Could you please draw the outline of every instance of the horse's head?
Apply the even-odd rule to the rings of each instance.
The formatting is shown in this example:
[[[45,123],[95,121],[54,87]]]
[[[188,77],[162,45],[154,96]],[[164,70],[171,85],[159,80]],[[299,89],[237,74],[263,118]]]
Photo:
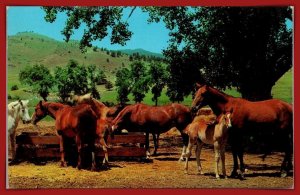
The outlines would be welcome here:
[[[29,100],[19,100],[20,108],[20,110],[19,115],[24,124],[26,123],[30,123],[31,119],[28,112],[28,104]]]
[[[37,121],[38,122],[45,117],[48,113],[47,109],[44,104],[46,103],[41,101],[36,105],[35,110],[35,111],[32,116],[32,120],[31,118],[33,124],[36,125]]]
[[[228,128],[232,127],[232,123],[231,122],[233,110],[231,107],[230,111],[228,111],[224,110],[219,119],[219,122],[218,123],[222,125],[224,127]]]
[[[123,128],[126,129],[127,125],[125,124],[129,123],[129,118],[131,114],[131,109],[132,105],[130,106],[128,106],[123,109],[111,123],[111,132],[113,133],[121,131]]]
[[[206,105],[207,105],[206,97],[207,89],[208,91],[208,86],[206,85],[202,85],[197,83],[196,86],[197,90],[195,94],[195,96],[192,103],[192,107],[191,109],[192,113],[196,113],[200,108]]]

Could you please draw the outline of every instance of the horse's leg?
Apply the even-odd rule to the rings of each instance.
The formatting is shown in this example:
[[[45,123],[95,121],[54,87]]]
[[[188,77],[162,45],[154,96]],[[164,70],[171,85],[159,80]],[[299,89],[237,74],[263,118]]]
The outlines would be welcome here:
[[[154,150],[153,155],[155,156],[157,152],[157,146],[158,148],[157,143],[157,138],[155,133],[153,131],[152,135],[154,144]]]
[[[78,153],[78,159],[77,168],[80,170],[82,167],[82,161],[81,163],[82,158],[81,160],[82,154],[82,147],[83,149],[82,145],[83,147],[82,141],[79,135],[77,135],[76,138],[76,142]]]
[[[102,150],[103,148],[104,154],[103,165],[108,165],[108,156],[107,145],[104,139],[105,138],[100,138],[100,143],[102,146]]]
[[[188,144],[187,151],[184,156],[186,158],[185,161],[186,159],[185,164],[185,168],[184,166],[185,173],[188,173],[188,162],[191,155],[193,145],[195,144],[196,139],[190,138],[189,137],[189,142]]]
[[[65,154],[64,143],[64,139],[62,135],[59,135],[60,147],[61,162],[61,167],[66,167]]]
[[[218,179],[220,179],[218,166],[220,159],[220,145],[219,141],[215,141],[214,144],[215,160],[215,177]]]
[[[11,149],[11,156],[12,154],[11,162],[14,162],[16,159],[16,143],[15,134],[15,130],[11,135],[10,133],[10,137]]]
[[[285,140],[283,144],[284,144],[284,150],[285,154],[284,159],[281,166],[281,177],[285,177],[289,174],[288,173],[292,167],[292,155],[293,149],[292,138],[292,134],[288,134],[284,136],[284,140]]]
[[[146,131],[146,145],[145,143],[146,151],[146,158],[149,159],[150,157],[149,141],[149,133],[150,132]]]
[[[198,171],[198,175],[199,174],[203,175],[205,173],[203,173],[201,164],[200,159],[201,151],[204,144],[203,142],[198,139],[197,140],[196,155],[196,159]]]
[[[189,136],[186,134],[182,133],[182,130],[181,132],[180,130],[183,141],[183,145],[184,143],[181,156],[179,159],[179,161],[184,161],[184,156],[186,155],[186,151],[188,144],[189,140]]]
[[[238,167],[238,149],[239,145],[238,143],[238,139],[241,139],[236,134],[238,131],[235,129],[231,128],[230,132],[229,130],[229,135],[228,140],[231,146],[233,160],[234,166],[233,164],[233,169],[230,176],[231,178],[235,178],[238,177],[238,171],[237,173]]]
[[[225,179],[227,179],[226,171],[225,162],[225,154],[226,142],[225,142],[221,144],[220,149],[221,153],[220,151],[221,156],[222,168],[222,173]]]
[[[92,159],[92,165],[91,169],[92,171],[96,170],[96,166],[95,153],[95,149],[96,151],[95,146],[95,140],[93,140],[89,142],[89,148],[91,149]]]
[[[245,167],[243,159],[243,153],[244,153],[242,145],[241,144],[239,148],[238,146],[238,156],[240,163],[240,179],[245,179],[244,175],[245,169]]]

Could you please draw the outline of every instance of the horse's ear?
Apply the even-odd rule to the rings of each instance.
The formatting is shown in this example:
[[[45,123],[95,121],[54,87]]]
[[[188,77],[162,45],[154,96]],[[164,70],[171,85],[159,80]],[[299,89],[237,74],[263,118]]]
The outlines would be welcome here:
[[[196,83],[196,89],[198,89],[202,87],[203,85],[204,84]]]
[[[43,108],[42,101],[41,99],[39,102],[40,107]]]

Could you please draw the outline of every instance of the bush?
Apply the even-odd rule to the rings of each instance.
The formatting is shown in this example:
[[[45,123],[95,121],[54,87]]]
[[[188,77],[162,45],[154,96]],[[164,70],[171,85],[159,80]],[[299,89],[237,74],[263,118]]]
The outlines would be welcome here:
[[[11,91],[18,90],[19,89],[17,85],[13,85],[11,88]]]
[[[12,98],[12,97],[9,93],[7,97],[10,101]]]

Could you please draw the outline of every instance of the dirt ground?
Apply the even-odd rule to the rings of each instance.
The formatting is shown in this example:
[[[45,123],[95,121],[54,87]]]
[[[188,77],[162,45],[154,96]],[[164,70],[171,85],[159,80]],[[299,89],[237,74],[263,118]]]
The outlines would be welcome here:
[[[283,157],[283,153],[272,153],[263,162],[259,154],[245,154],[244,159],[247,166],[246,180],[241,180],[233,178],[223,179],[218,180],[214,178],[214,154],[212,149],[207,147],[202,150],[201,159],[204,175],[197,174],[195,156],[194,151],[190,161],[188,175],[184,171],[184,162],[177,162],[181,152],[180,144],[175,144],[176,131],[171,130],[161,136],[160,143],[160,147],[158,151],[158,156],[153,157],[148,161],[141,161],[138,159],[111,159],[108,169],[100,168],[100,170],[95,172],[88,170],[78,170],[70,166],[63,168],[59,167],[59,162],[52,160],[40,165],[35,164],[31,162],[21,162],[17,164],[8,166],[7,171],[7,176],[9,189],[28,189],[51,188],[236,188],[269,189],[293,189],[294,183],[294,177],[291,175],[285,178],[281,178],[279,173],[281,164]],[[28,124],[27,126],[20,125],[16,134],[26,131],[39,131],[40,134],[54,134],[53,122],[41,122],[38,129]],[[233,163],[231,153],[227,151],[226,156],[226,162],[227,176],[231,172]]]

